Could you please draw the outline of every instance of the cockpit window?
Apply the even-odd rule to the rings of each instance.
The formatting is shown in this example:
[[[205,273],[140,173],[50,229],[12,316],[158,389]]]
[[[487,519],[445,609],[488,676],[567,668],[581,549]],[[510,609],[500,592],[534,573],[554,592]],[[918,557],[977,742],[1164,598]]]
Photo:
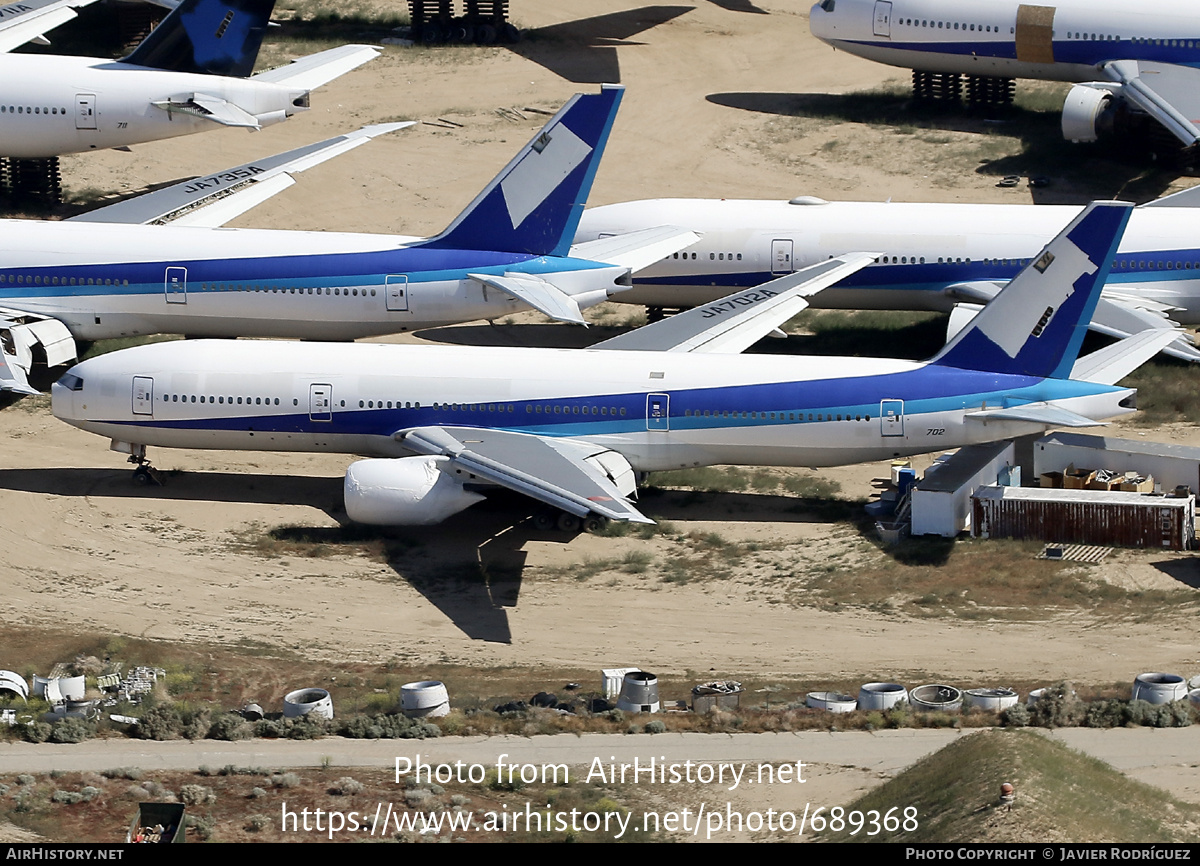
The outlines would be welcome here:
[[[65,373],[58,382],[71,391],[81,391],[83,388],[83,379],[80,377],[71,373]]]
[[[833,12],[835,8],[835,0],[820,0],[822,1],[818,4],[821,9],[826,12]]]

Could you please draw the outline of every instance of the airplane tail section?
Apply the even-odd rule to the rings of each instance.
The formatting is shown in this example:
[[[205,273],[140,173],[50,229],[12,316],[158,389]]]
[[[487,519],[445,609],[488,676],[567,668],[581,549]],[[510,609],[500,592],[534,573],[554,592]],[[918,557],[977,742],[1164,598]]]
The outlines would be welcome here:
[[[966,369],[1063,379],[1069,378],[1133,206],[1122,202],[1093,202],[1012,280],[930,363]]]
[[[519,154],[506,166],[444,232],[425,243],[424,247],[491,250],[538,255],[567,256],[623,93],[622,86],[604,85],[599,94],[576,94]]]
[[[276,0],[183,0],[122,62],[168,71],[201,73],[246,78],[252,73]]]

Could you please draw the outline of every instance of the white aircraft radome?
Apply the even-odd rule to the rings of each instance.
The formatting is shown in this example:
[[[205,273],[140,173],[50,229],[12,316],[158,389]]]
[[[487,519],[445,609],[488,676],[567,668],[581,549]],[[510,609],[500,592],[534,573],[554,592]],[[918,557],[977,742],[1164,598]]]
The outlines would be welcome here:
[[[48,158],[66,154],[121,147],[230,126],[256,130],[308,109],[311,90],[378,56],[378,49],[364,45],[346,45],[298,59],[287,66],[251,75],[275,0],[184,0],[124,59],[115,61],[86,57],[25,54],[0,54],[0,81],[6,82],[0,97],[0,156],[19,158]],[[49,14],[29,23],[61,22]],[[3,27],[3,10],[25,8],[36,3],[2,7],[0,21]],[[86,4],[49,3],[61,9]],[[0,49],[6,45],[0,29]]]
[[[826,466],[874,460],[1017,437],[1055,426],[1089,426],[1131,412],[1135,392],[1112,384],[1151,355],[1169,335],[1151,331],[1077,361],[1078,351],[1130,207],[1112,202],[1095,204],[1072,222],[948,345],[930,362],[740,354],[807,304],[807,299],[874,260],[873,252],[839,257],[584,349],[501,348],[363,343],[339,345],[265,341],[173,342],[139,346],[86,360],[69,370],[52,389],[53,414],[74,426],[112,439],[112,447],[138,464],[134,480],[149,482],[146,447],[329,452],[370,456],[348,467],[344,502],[350,519],[373,524],[434,524],[476,502],[489,487],[507,487],[552,507],[538,521],[565,529],[596,528],[606,519],[651,522],[632,501],[638,472],[715,464]]]
[[[988,79],[1024,78],[1076,82],[1063,105],[1063,134],[1070,141],[1092,141],[1126,127],[1145,135],[1143,120],[1150,117],[1186,146],[1200,142],[1200,7],[1191,0],[1156,0],[1152,3],[1133,3],[1126,0],[1056,0],[1037,3],[999,0],[823,0],[810,10],[810,28],[813,35],[839,49],[878,62],[922,72],[972,75],[967,87],[990,93]]]
[[[688,308],[833,256],[864,249],[881,251],[878,261],[813,299],[813,308],[951,311],[953,334],[964,317],[992,298],[1080,208],[1068,205],[835,202],[804,196],[788,201],[666,199],[625,202],[586,210],[575,239],[584,241],[664,224],[684,226],[702,235],[699,242],[639,272],[633,289],[615,300],[663,308]],[[1090,327],[1109,336],[1124,337],[1148,329],[1200,324],[1200,208],[1186,206],[1197,199],[1191,190],[1135,208],[1114,259]],[[1200,361],[1190,338],[1176,331],[1178,337],[1164,351],[1188,361]]]
[[[345,340],[479,319],[491,319],[532,308],[561,321],[584,324],[581,310],[628,288],[632,272],[697,240],[690,231],[665,226],[571,248],[571,241],[610,132],[623,90],[606,85],[599,94],[575,96],[442,233],[429,239],[373,234],[213,228],[291,183],[291,174],[406,123],[381,125],[185,183],[66,221],[0,220],[0,389],[35,394],[27,375],[37,360],[53,368],[76,358],[76,342],[165,332],[197,336],[261,336]],[[140,224],[175,218],[169,225]]]

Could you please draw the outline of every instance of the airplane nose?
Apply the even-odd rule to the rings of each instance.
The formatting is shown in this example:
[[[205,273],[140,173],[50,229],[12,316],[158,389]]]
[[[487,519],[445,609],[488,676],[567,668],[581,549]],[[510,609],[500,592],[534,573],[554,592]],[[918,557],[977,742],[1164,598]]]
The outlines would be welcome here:
[[[833,35],[835,30],[834,22],[832,14],[835,10],[836,4],[840,0],[823,0],[813,5],[810,11],[810,32],[820,40]]]
[[[59,380],[53,383],[51,387],[51,395],[52,413],[61,420],[69,422],[76,418],[76,411],[75,400],[76,396],[82,394],[83,380],[77,373],[79,368],[77,364],[61,376]]]

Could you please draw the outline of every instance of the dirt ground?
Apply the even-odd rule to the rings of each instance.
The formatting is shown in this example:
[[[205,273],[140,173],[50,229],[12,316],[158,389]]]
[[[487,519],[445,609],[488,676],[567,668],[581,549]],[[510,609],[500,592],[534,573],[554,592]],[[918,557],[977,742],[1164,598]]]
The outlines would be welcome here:
[[[9,625],[77,626],[161,639],[267,643],[334,658],[389,659],[435,669],[437,661],[488,665],[641,666],[731,677],[745,671],[883,678],[926,672],[968,687],[1034,679],[1119,683],[1151,669],[1200,674],[1194,618],[1171,610],[1113,624],[1070,611],[1026,621],[908,617],[865,610],[832,611],[788,604],[749,574],[718,583],[662,583],[651,571],[580,580],[571,565],[625,554],[635,542],[627,538],[541,536],[520,523],[520,505],[471,511],[413,536],[414,548],[396,567],[351,554],[263,557],[250,542],[272,526],[336,526],[347,456],[157,451],[156,466],[184,472],[162,489],[134,488],[122,460],[103,440],[60,424],[36,398],[0,412],[0,538],[8,555],[0,574],[0,614]],[[461,123],[453,130],[426,124],[383,138],[300,176],[298,185],[238,221],[252,227],[427,234],[442,229],[545,119],[532,111],[520,122],[498,108],[553,110],[572,93],[617,78],[629,88],[591,199],[593,204],[660,196],[788,198],[805,193],[829,198],[1028,202],[1029,189],[998,189],[987,172],[940,172],[931,156],[973,133],[917,143],[883,129],[833,120],[797,126],[776,109],[791,97],[867,89],[906,75],[833,51],[807,33],[807,3],[757,2],[641,7],[617,0],[586,4],[592,18],[579,23],[580,4],[556,0],[522,0],[513,11],[521,24],[549,29],[515,48],[387,49],[382,57],[313,94],[313,111],[253,135],[236,130],[62,160],[68,187],[124,190],[227,167],[365,124],[404,118]],[[780,496],[732,495],[667,515],[680,531],[721,532],[727,539],[778,545],[798,559],[818,560],[863,543],[842,526],[783,511]],[[1119,553],[1101,568],[1104,579],[1128,588],[1175,590],[1198,574],[1190,556]],[[822,471],[852,497],[865,497],[886,465]],[[486,586],[455,578],[478,561],[509,576]],[[1195,429],[1179,426],[1131,434],[1200,445]],[[20,659],[0,659],[0,666],[20,669]]]

